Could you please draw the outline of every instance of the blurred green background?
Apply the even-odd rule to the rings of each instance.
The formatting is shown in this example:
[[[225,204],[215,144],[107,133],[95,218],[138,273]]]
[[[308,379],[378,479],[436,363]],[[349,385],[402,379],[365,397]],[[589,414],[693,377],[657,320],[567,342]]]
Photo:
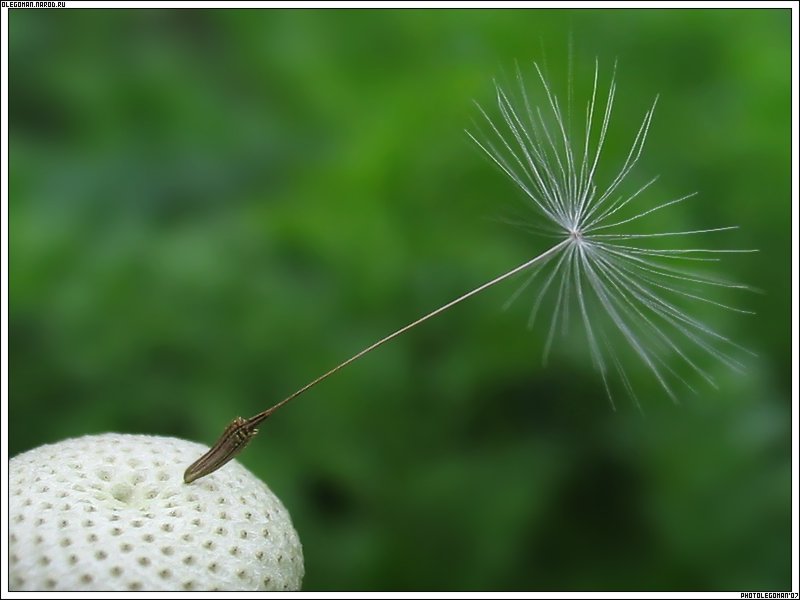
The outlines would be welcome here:
[[[621,136],[607,158],[617,163],[654,94],[662,94],[637,177],[662,176],[652,194],[661,200],[698,190],[701,197],[676,209],[686,228],[740,224],[720,245],[761,250],[721,262],[722,274],[764,290],[729,300],[757,311],[754,317],[713,312],[722,331],[758,354],[742,376],[711,362],[720,390],[702,384],[675,407],[650,376],[637,386],[645,415],[624,399],[613,412],[600,381],[574,341],[561,342],[545,368],[540,357],[546,330],[525,330],[532,295],[501,311],[515,283],[488,291],[361,360],[273,417],[240,460],[273,488],[289,509],[305,547],[306,589],[401,590],[777,589],[790,587],[790,11],[313,11],[11,11],[10,16],[10,342],[9,447],[11,455],[68,437],[107,431],[168,435],[211,443],[233,416],[256,413],[378,338],[531,256],[542,242],[498,222],[522,197],[462,133],[477,113],[472,100],[493,106],[492,80],[544,56],[550,73],[565,73],[570,36],[576,65],[620,63],[618,102],[611,129]]]

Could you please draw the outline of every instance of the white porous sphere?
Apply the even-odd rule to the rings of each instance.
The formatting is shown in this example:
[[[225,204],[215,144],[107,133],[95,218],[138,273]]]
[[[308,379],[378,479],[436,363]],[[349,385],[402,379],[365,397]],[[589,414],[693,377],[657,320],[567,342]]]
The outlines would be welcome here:
[[[266,485],[235,461],[189,486],[182,481],[185,468],[208,449],[204,446],[174,438],[109,434],[78,438],[36,448],[9,460],[9,536],[10,588],[18,590],[299,590],[304,572],[302,548],[286,509]]]

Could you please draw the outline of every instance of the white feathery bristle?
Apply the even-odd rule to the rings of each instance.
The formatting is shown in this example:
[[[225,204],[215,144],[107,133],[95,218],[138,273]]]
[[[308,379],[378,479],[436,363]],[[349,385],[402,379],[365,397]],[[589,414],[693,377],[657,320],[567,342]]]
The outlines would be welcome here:
[[[676,265],[718,261],[724,255],[755,251],[723,248],[689,241],[737,228],[733,226],[705,228],[651,230],[666,209],[697,198],[694,192],[648,205],[645,193],[658,178],[629,189],[628,179],[643,153],[658,97],[639,119],[625,159],[612,170],[598,169],[609,131],[617,91],[615,63],[610,79],[603,85],[597,60],[582,127],[574,127],[569,112],[572,105],[572,80],[569,84],[566,110],[538,64],[534,64],[540,90],[538,99],[530,93],[518,68],[516,94],[495,85],[498,119],[479,106],[486,130],[477,125],[469,136],[522,191],[541,219],[524,225],[554,230],[558,241],[543,260],[531,261],[527,278],[505,306],[512,304],[535,279],[539,281],[528,324],[532,328],[543,300],[548,294],[555,299],[552,319],[546,327],[545,356],[550,352],[557,329],[566,330],[570,315],[582,325],[590,354],[613,404],[607,373],[617,371],[626,389],[638,405],[621,353],[634,356],[675,402],[678,398],[674,383],[693,391],[691,383],[666,360],[671,355],[686,369],[715,386],[714,377],[695,357],[704,355],[737,371],[744,367],[736,355],[750,353],[694,315],[689,309],[690,303],[712,305],[732,312],[749,313],[709,296],[720,288],[749,289],[742,285],[724,282]],[[665,248],[657,243],[677,243],[673,248]],[[638,229],[649,222],[650,229]]]

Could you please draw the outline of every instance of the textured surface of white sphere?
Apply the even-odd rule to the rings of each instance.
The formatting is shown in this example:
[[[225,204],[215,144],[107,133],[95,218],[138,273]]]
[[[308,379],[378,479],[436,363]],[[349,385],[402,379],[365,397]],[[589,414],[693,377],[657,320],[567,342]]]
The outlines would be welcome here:
[[[287,511],[266,485],[235,461],[189,486],[182,481],[185,468],[208,449],[204,446],[173,438],[112,434],[78,438],[36,448],[9,460],[9,582],[12,590],[299,590],[304,572],[302,548]]]

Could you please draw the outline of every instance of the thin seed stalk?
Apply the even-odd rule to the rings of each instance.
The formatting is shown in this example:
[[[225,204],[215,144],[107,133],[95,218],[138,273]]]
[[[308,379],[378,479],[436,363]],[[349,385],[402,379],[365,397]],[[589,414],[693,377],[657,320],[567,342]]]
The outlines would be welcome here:
[[[493,279],[479,286],[384,337],[318,377],[269,408],[247,419],[236,417],[225,429],[213,446],[203,455],[185,470],[184,480],[187,484],[212,473],[224,465],[241,452],[257,433],[259,425],[282,407],[345,367],[393,339],[451,308],[465,300],[539,263],[546,261],[571,242],[571,238],[566,238],[546,251]]]

